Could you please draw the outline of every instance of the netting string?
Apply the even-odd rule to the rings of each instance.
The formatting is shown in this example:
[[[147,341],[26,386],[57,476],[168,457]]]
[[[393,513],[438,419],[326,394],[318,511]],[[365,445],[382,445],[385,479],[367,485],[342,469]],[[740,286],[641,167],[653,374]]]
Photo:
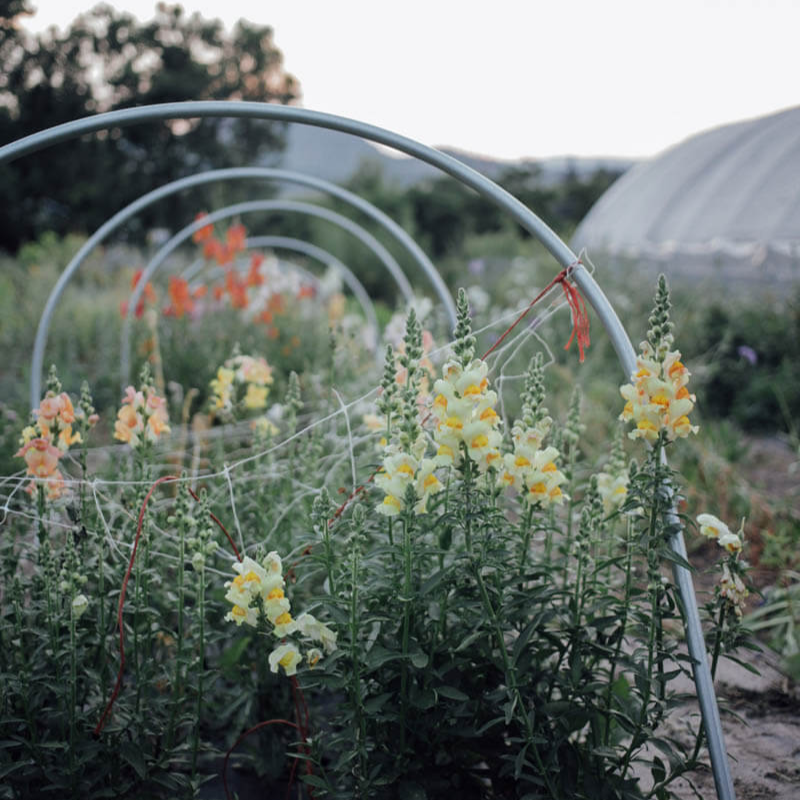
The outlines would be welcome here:
[[[581,364],[584,360],[584,348],[589,346],[589,320],[584,301],[577,288],[569,283],[569,277],[573,269],[580,264],[579,259],[562,269],[528,305],[485,353],[480,358],[484,361],[498,347],[538,302],[553,288],[560,283],[564,289],[572,313],[573,331],[565,349],[569,348],[573,340],[577,336]],[[330,527],[342,514],[352,500],[365,490],[367,485],[372,482],[383,467],[379,467],[374,470],[365,483],[355,488],[344,502],[336,510],[334,514],[327,522]]]
[[[556,285],[560,283],[564,290],[572,313],[573,329],[572,335],[564,349],[568,349],[577,334],[581,364],[584,360],[584,348],[589,346],[589,321],[585,303],[577,288],[568,281],[573,270],[582,262],[578,259],[568,266],[562,269],[550,282],[529,304],[510,326],[503,333],[482,357],[484,361],[502,342],[540,300]]]
[[[94,730],[94,735],[99,736],[109,718],[117,697],[121,689],[125,664],[123,611],[128,585],[134,564],[142,531],[147,505],[157,486],[163,483],[178,481],[178,476],[168,475],[157,479],[152,484],[142,503],[138,519],[136,533],[132,550],[121,588],[120,596],[118,604],[117,619],[119,634],[120,664],[114,688],[104,711]],[[214,514],[209,512],[211,517],[226,535],[240,561],[241,557],[233,541],[224,526]],[[199,500],[198,496],[189,488],[190,492],[195,500]]]

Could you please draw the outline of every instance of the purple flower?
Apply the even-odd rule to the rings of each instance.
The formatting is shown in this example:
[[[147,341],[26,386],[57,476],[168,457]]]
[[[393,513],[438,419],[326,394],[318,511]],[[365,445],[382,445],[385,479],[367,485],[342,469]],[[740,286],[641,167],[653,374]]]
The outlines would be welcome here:
[[[737,348],[737,354],[748,361],[753,366],[757,365],[758,357],[756,351],[752,348],[746,345],[742,345]]]

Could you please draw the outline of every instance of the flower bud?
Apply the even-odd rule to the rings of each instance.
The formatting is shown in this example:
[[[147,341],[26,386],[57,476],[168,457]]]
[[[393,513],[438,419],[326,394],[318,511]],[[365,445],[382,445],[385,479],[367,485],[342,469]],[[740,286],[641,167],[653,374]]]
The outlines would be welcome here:
[[[71,607],[73,618],[77,620],[85,612],[88,607],[89,602],[87,597],[81,593],[76,596],[72,601]]]

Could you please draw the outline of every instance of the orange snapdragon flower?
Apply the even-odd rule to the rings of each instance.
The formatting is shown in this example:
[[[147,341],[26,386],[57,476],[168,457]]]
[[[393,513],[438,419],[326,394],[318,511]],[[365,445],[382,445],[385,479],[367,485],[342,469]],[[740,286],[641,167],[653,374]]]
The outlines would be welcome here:
[[[213,224],[209,224],[196,231],[192,236],[192,241],[195,243],[205,242],[209,240],[213,237]],[[199,212],[195,217],[195,221],[198,221],[207,216],[207,212]]]
[[[169,277],[169,286],[168,290],[171,303],[165,308],[164,313],[170,316],[174,316],[180,319],[186,314],[191,314],[195,308],[194,296],[190,291],[188,282],[185,278],[174,276]]]
[[[226,235],[226,244],[232,255],[244,251],[246,244],[246,230],[243,224],[237,224],[228,228]]]
[[[246,286],[256,286],[263,285],[266,280],[259,270],[261,265],[264,261],[264,256],[260,253],[254,253],[251,258],[248,275],[246,281]]]

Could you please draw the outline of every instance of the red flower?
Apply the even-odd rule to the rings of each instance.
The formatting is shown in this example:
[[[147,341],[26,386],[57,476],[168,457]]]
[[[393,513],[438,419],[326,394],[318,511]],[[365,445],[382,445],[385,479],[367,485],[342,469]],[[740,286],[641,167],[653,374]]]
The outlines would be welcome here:
[[[192,236],[192,241],[196,243],[204,242],[210,240],[213,236],[213,224],[209,224],[196,231]],[[196,215],[195,220],[197,221],[207,216],[206,212],[201,212]]]

